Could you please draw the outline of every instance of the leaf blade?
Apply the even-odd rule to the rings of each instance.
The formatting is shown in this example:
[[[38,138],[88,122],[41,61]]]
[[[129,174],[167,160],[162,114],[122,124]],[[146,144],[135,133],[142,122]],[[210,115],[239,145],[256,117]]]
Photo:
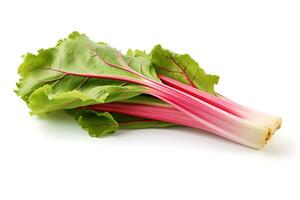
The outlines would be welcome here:
[[[174,79],[191,86],[200,89],[209,93],[214,93],[214,85],[218,83],[219,77],[215,75],[206,74],[204,70],[200,67],[198,63],[194,60],[187,54],[180,55],[166,49],[165,49],[160,45],[156,45],[153,49],[151,53],[152,57],[152,62],[158,74],[161,74],[170,78]]]
[[[82,128],[88,132],[90,136],[95,137],[102,137],[110,135],[114,133],[119,129],[119,125],[118,124],[111,115],[110,113],[106,112],[100,112],[88,110],[81,110],[77,109],[75,110],[68,110],[67,113],[71,115],[72,115]]]

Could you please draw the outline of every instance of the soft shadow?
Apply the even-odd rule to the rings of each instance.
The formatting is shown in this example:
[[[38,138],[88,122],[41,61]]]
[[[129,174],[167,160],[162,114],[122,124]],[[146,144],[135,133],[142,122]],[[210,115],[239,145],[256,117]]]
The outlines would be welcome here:
[[[51,137],[74,139],[80,137],[84,137],[87,135],[80,127],[72,117],[66,113],[62,111],[56,111],[58,112],[53,112],[48,114],[47,116],[41,117],[35,117],[38,122],[40,130],[41,133]]]
[[[188,134],[194,136],[192,137],[196,137],[198,141],[193,142],[198,144],[196,145],[204,144],[202,143],[207,143],[209,144],[205,146],[213,149],[225,150],[236,153],[237,149],[239,151],[252,152],[254,149],[251,148],[237,143],[212,133],[203,130],[186,127],[173,127],[175,130],[175,128],[181,130],[182,134]]]
[[[284,137],[280,135],[274,135],[271,139],[265,146],[263,149],[259,149],[259,150],[248,147],[229,140],[225,138],[219,136],[203,130],[196,129],[185,127],[174,127],[172,128],[182,129],[181,133],[189,134],[193,134],[198,136],[200,140],[205,140],[211,143],[211,144],[214,143],[213,148],[218,148],[224,150],[224,149],[229,150],[235,151],[238,150],[242,150],[245,152],[250,152],[248,153],[256,152],[261,153],[268,156],[276,156],[280,157],[290,155],[292,155],[294,151],[294,142],[287,137]]]
[[[271,139],[270,141],[263,150],[262,149],[263,154],[272,156],[276,156],[291,155],[292,152],[294,152],[293,149],[293,142],[286,137],[282,138],[276,137],[276,135],[274,135]]]
[[[147,134],[148,140],[147,144],[155,146],[158,144],[167,143],[167,145],[175,145],[180,147],[189,148],[195,148],[203,150],[204,149],[210,149],[224,152],[225,151],[236,153],[238,151],[251,152],[255,151],[254,149],[247,147],[226,139],[214,134],[201,130],[187,127],[179,126],[173,126],[175,127],[161,128],[152,128],[153,132],[150,137],[148,132]],[[141,129],[139,130],[121,130],[116,134],[111,137],[120,137],[120,139],[123,137],[132,137],[133,134],[138,135],[142,137],[144,136],[143,130],[150,130],[148,129]]]

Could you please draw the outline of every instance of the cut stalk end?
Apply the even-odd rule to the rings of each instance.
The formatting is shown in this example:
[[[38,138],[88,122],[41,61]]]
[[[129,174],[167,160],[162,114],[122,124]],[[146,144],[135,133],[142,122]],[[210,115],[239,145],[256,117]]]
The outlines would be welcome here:
[[[264,143],[266,145],[271,138],[273,134],[271,130],[269,128],[266,133],[266,135]]]

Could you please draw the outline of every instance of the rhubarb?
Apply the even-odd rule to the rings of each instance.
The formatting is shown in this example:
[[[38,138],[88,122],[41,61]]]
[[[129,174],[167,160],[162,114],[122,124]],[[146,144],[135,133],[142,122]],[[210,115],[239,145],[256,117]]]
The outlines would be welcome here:
[[[141,123],[153,122],[162,126],[167,126],[171,124],[177,124],[202,129],[247,146],[258,149],[263,147],[270,137],[280,125],[281,121],[279,118],[253,111],[237,104],[217,94],[214,90],[214,86],[218,81],[218,77],[214,75],[207,75],[189,55],[180,55],[164,49],[160,45],[156,46],[150,54],[140,51],[130,51],[124,54],[104,43],[94,42],[84,35],[74,31],[68,38],[59,41],[55,47],[41,51],[36,55],[30,53],[24,56],[24,61],[19,68],[20,79],[16,93],[24,99],[33,114],[41,115],[58,110],[67,110],[76,118],[83,128],[89,131],[92,136],[99,137],[110,134],[116,130],[122,122],[115,119],[110,113],[119,113],[139,117]],[[133,102],[141,96],[148,95],[157,100],[145,102],[140,104]],[[105,124],[110,124],[106,129]]]

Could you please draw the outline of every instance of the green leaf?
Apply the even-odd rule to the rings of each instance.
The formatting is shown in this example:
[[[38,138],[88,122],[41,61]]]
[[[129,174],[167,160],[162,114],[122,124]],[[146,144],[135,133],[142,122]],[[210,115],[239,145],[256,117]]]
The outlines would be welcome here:
[[[82,128],[86,130],[89,134],[90,136],[95,137],[103,137],[112,134],[117,130],[118,130],[119,126],[118,124],[111,115],[110,113],[106,112],[100,112],[88,110],[81,110],[75,109],[77,110],[69,110],[68,113],[73,116],[78,122]]]
[[[215,75],[206,74],[202,68],[200,68],[199,64],[194,60],[187,54],[180,55],[173,52],[165,49],[160,46],[162,45],[158,45],[154,47],[151,53],[152,55],[152,63],[155,67],[158,74],[161,74],[196,88],[200,89],[209,93],[214,93],[214,85],[218,83],[219,77]]]
[[[125,69],[126,65],[123,60],[133,69],[150,78],[159,80],[156,75],[155,70],[148,55],[137,56],[135,55],[121,55],[119,51],[111,47],[104,43],[94,43],[83,34],[77,32],[73,32],[68,38],[59,41],[55,47],[48,49],[39,50],[37,55],[29,53],[24,56],[24,61],[19,68],[20,80],[17,84],[17,88],[16,93],[23,98],[31,109],[33,114],[40,114],[56,110],[73,108],[96,103],[104,103],[123,100],[139,95],[146,89],[142,86],[134,84],[130,84],[120,81],[74,76],[69,73],[92,74],[104,76],[123,77],[137,80],[141,80],[139,77]]]
[[[170,126],[175,126],[172,124],[160,121],[131,116],[127,115],[112,113],[89,110],[77,109],[73,109],[71,110],[67,110],[67,113],[73,116],[80,126],[88,132],[90,136],[95,137],[103,137],[112,134],[120,128],[125,129],[132,129],[153,128],[160,128]]]
[[[57,110],[72,109],[77,107],[89,105],[99,103],[106,103],[123,100],[133,97],[140,94],[140,88],[134,85],[99,85],[95,87],[83,87],[79,89],[62,92],[57,91],[49,85],[44,85],[32,93],[28,100],[28,106],[32,111],[33,114],[41,114]]]
[[[151,54],[147,54],[145,51],[139,50],[138,49],[134,51],[130,49],[127,52],[126,56],[124,57],[126,61],[130,66],[132,68],[137,72],[138,72],[144,75],[149,78],[153,79],[159,82],[161,82],[157,75],[155,68],[152,64],[151,59]]]
[[[133,57],[139,57],[143,56],[142,57],[146,56],[147,58],[147,56],[151,58],[151,55],[147,54],[146,51],[137,49],[136,50],[128,49],[126,56],[127,55]]]

